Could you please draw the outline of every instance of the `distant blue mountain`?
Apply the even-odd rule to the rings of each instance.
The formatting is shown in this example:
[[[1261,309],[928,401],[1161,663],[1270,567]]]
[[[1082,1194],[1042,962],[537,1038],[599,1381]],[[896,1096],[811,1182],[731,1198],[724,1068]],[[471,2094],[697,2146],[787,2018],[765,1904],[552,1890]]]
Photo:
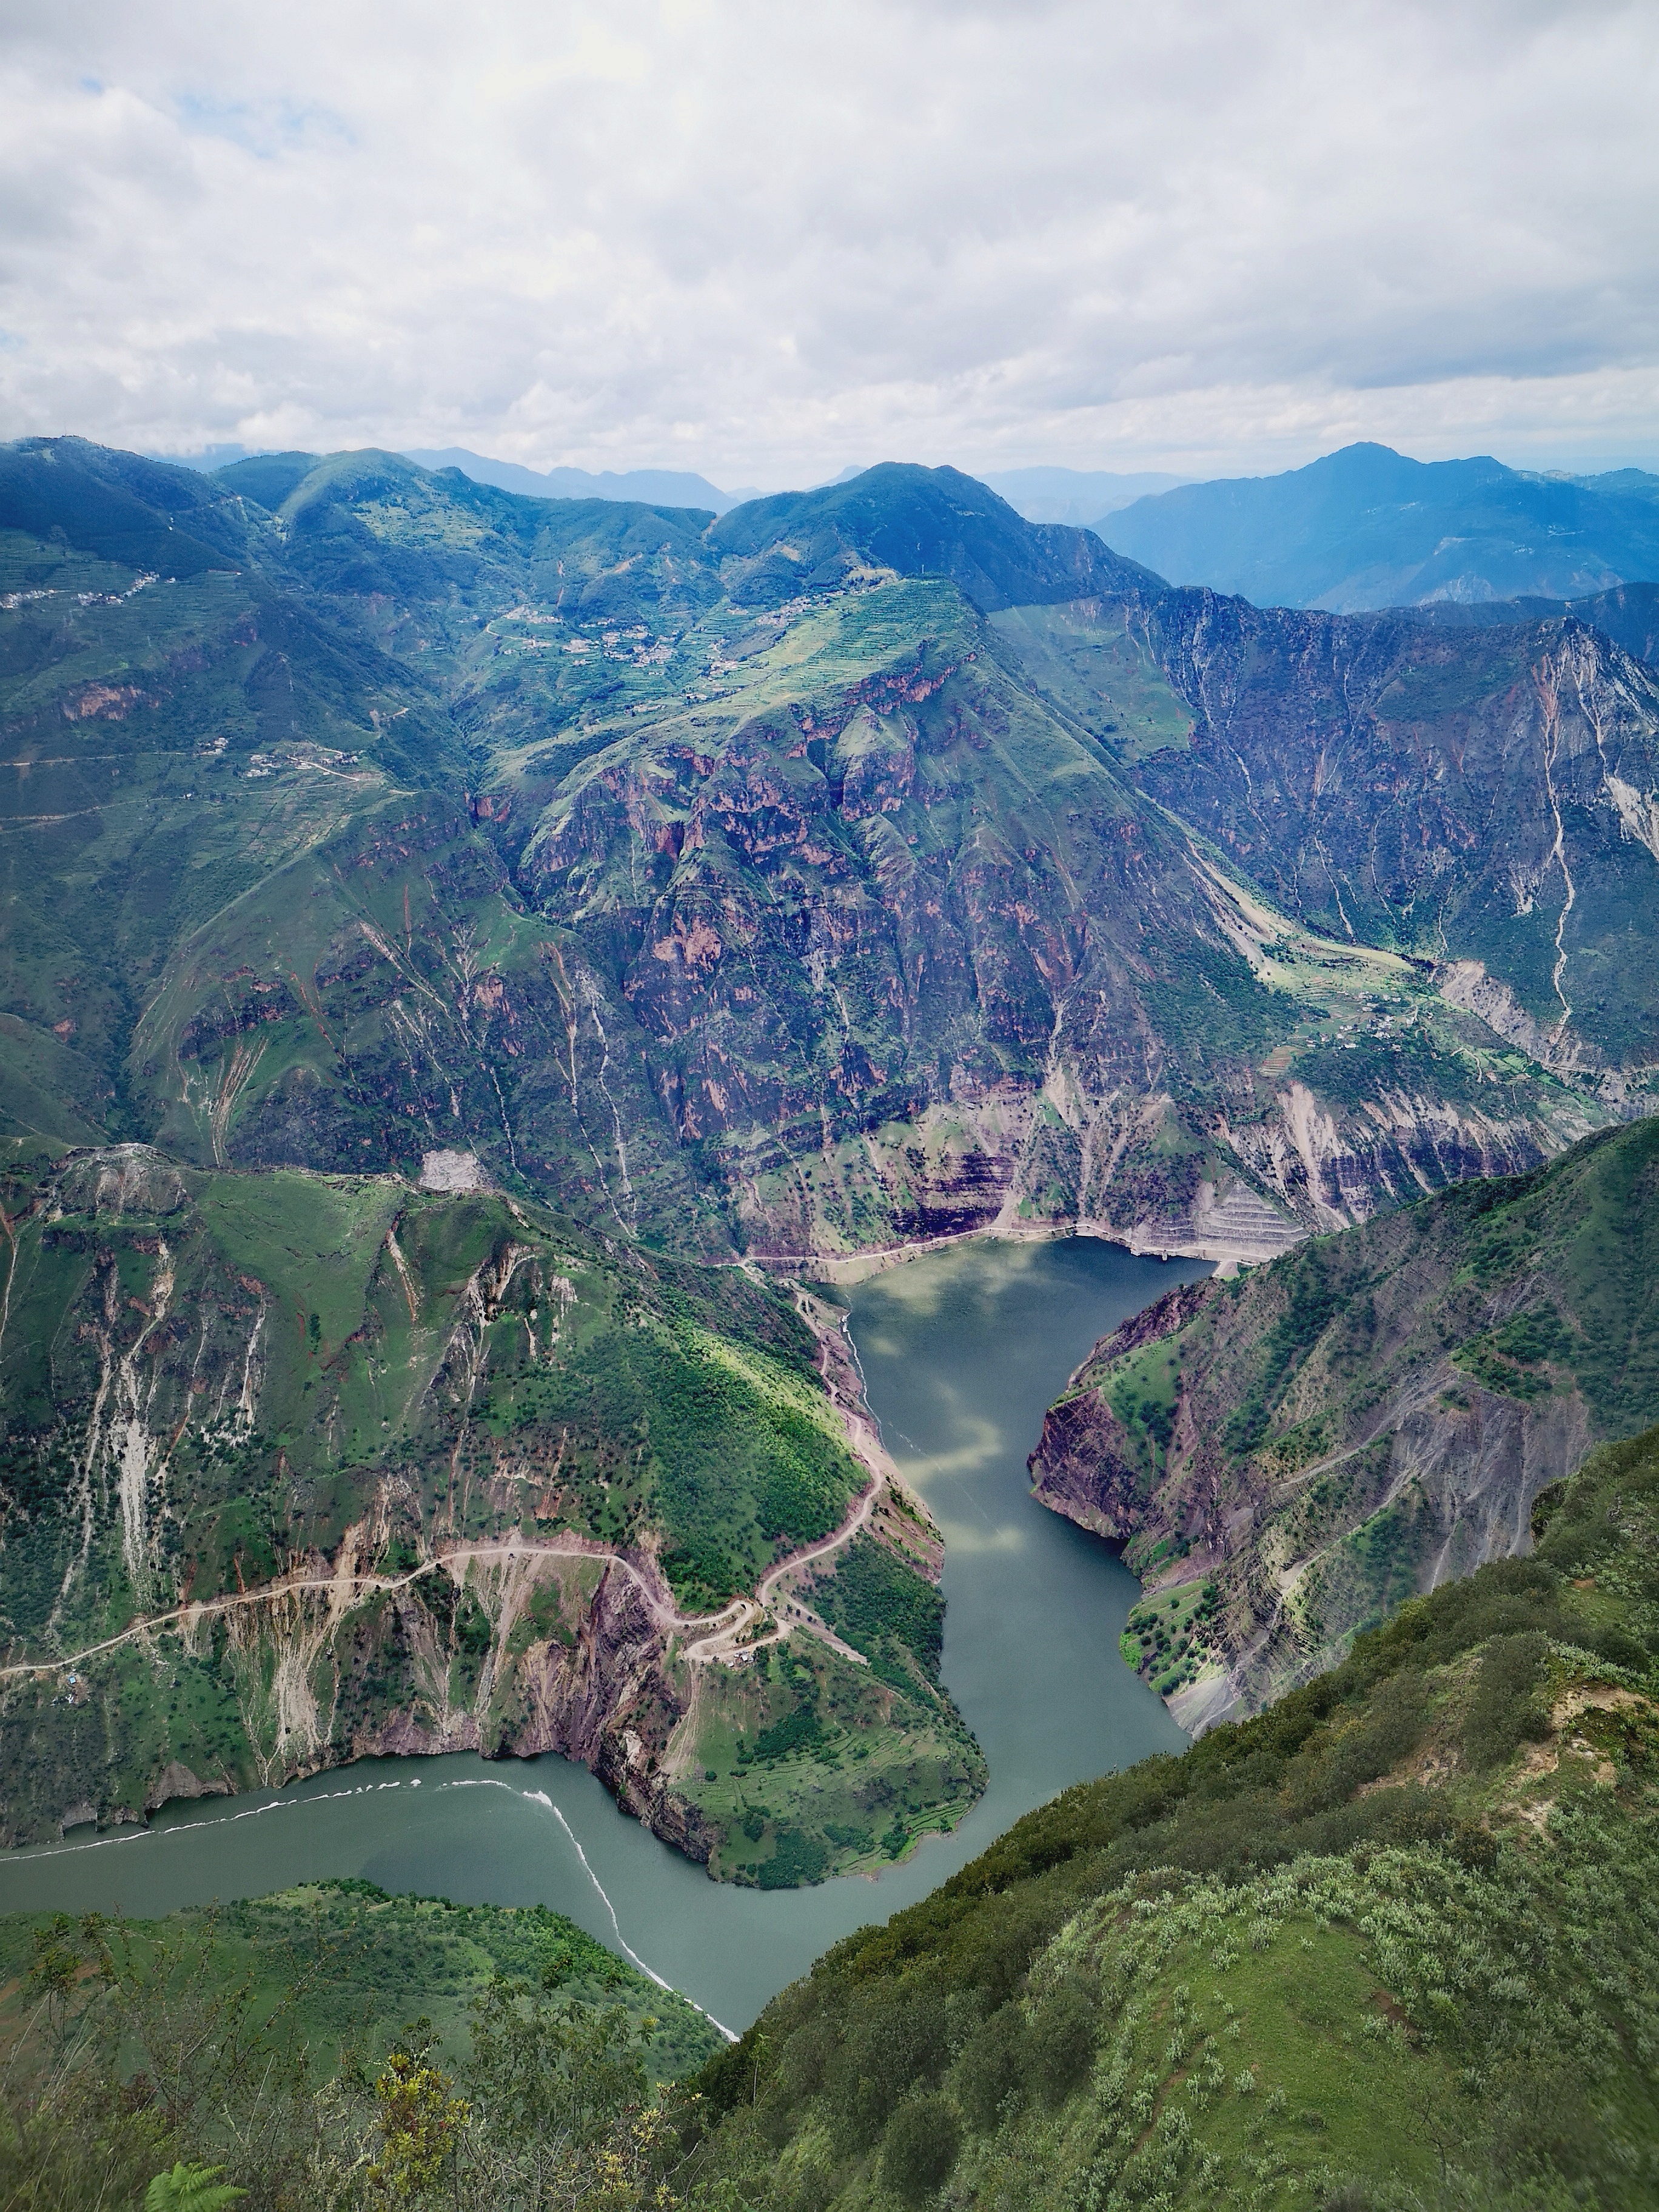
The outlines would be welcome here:
[[[433,470],[453,466],[474,481],[526,495],[544,498],[602,499],[709,510],[719,515],[739,503],[739,495],[726,493],[697,473],[663,470],[591,472],[565,466],[541,473],[517,464],[483,457],[463,448],[405,450],[405,458]]]
[[[1096,526],[1115,548],[1176,583],[1204,585],[1267,605],[1310,606],[1340,611],[1446,602],[1470,604],[1531,598],[1574,599],[1634,580],[1659,580],[1659,477],[1632,469],[1593,477],[1544,477],[1511,470],[1489,457],[1425,465],[1376,444],[1357,444],[1285,475],[1190,484],[1103,516]]]

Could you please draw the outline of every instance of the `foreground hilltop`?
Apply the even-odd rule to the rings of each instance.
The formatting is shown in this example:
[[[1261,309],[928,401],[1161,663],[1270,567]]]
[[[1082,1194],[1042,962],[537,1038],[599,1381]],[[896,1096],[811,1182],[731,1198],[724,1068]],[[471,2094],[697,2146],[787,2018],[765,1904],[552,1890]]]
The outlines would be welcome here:
[[[1188,1753],[1068,1791],[1026,1819],[924,1903],[836,1947],[702,2076],[712,2118],[700,2164],[749,2206],[921,2204],[1191,2208],[1264,2203],[1648,2206],[1659,2186],[1659,2113],[1652,2061],[1659,1933],[1652,1903],[1659,1636],[1659,1430],[1595,1455],[1535,1503],[1534,1557],[1486,1565],[1361,1638],[1344,1664],[1243,1725],[1218,1728]]]

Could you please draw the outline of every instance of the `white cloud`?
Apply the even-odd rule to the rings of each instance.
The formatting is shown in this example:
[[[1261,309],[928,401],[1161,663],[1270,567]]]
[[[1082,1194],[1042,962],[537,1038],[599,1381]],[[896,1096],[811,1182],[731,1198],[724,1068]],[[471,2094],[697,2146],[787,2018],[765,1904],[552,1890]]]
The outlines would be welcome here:
[[[1659,18],[1650,6],[1508,0],[1285,0],[1273,6],[865,0],[454,6],[153,0],[144,7],[0,5],[0,435],[57,428],[176,451],[213,441],[471,446],[535,465],[693,465],[725,481],[795,482],[863,458],[1200,469],[1286,465],[1355,435],[1379,436],[1427,456],[1480,449],[1544,464],[1659,455],[1659,272],[1651,244],[1659,185]]]

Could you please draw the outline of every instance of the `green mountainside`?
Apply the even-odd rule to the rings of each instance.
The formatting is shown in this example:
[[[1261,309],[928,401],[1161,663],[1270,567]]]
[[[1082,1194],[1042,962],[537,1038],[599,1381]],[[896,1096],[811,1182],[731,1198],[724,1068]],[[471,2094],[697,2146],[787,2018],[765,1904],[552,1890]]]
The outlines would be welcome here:
[[[76,1821],[135,1820],[168,1798],[268,1785],[371,1752],[564,1753],[587,1763],[625,1806],[715,1873],[773,1885],[902,1853],[927,1828],[951,1824],[983,1786],[983,1762],[937,1680],[937,1654],[803,1629],[775,1656],[774,1616],[748,1596],[773,1564],[835,1532],[871,1477],[852,1457],[812,1332],[788,1301],[738,1271],[677,1263],[490,1192],[422,1193],[392,1179],[188,1170],[142,1146],[51,1155],[15,1146],[0,1189],[8,1245],[0,1343],[7,1384],[0,1585],[0,1822],[8,1842],[40,1840]],[[906,1501],[893,1499],[816,1570],[817,1613],[838,1616],[878,1569],[910,1608],[936,1607],[937,1548]]]
[[[545,1908],[454,1905],[446,1899],[389,1895],[367,1881],[320,1881],[267,1897],[187,1910],[149,1922],[98,1917],[97,1936],[130,1973],[188,1972],[208,2003],[249,1992],[252,2016],[268,2030],[276,2015],[291,2021],[319,2071],[337,2065],[342,2045],[384,2048],[419,2014],[430,2021],[437,2051],[453,2065],[465,2051],[468,2010],[495,1978],[529,1980],[583,2008],[619,2007],[635,2034],[649,2022],[644,2054],[652,2081],[671,2081],[694,2069],[724,2046],[721,2034],[690,2001],[657,1984],[562,1916]],[[0,1966],[7,1991],[0,2023],[9,2043],[27,2023],[29,1973],[53,1917],[40,1913],[0,1917]],[[89,1957],[85,1936],[59,1929],[58,1936]]]
[[[1653,1820],[1659,1796],[1659,1430],[1599,1451],[1534,1504],[1536,1551],[1411,1601],[1334,1669],[1245,1723],[1216,1728],[1192,1749],[1070,1790],[1030,1815],[926,1901],[836,1946],[705,2070],[697,2166],[710,2202],[778,2209],[913,2205],[1204,2209],[1285,2203],[1336,2208],[1645,2208],[1659,2189]]]
[[[1659,1418],[1659,1120],[1599,1133],[1528,1176],[1468,1183],[1301,1248],[1268,1267],[1174,1292],[1098,1344],[1048,1416],[1030,1465],[1040,1499],[1086,1525],[1122,1540],[1148,1587],[1128,1623],[1124,1655],[1155,1683],[1188,1727],[1261,1704],[1337,1658],[1352,1637],[1419,1590],[1523,1547],[1533,1502],[1602,1440],[1626,1437]]]
[[[9,2203],[67,2212],[128,2207],[211,2212],[236,2201],[258,2212],[315,2212],[412,2201],[491,2212],[553,2203],[664,2208],[653,2189],[672,2151],[667,2113],[685,2101],[678,2082],[723,2045],[724,2035],[700,2010],[543,1907],[457,1906],[444,1899],[388,1895],[369,1882],[346,1880],[140,1922],[103,1913],[0,1918],[0,2033],[8,2057],[0,2094],[0,2185]]]
[[[528,497],[386,453],[264,455],[206,476],[60,438],[0,450],[0,1130],[12,1144],[0,1429],[6,1468],[0,1596],[20,1668],[125,1638],[76,1677],[6,1676],[15,1834],[398,1743],[569,1747],[714,1870],[771,1883],[882,1857],[969,1801],[981,1773],[921,1633],[938,1547],[892,1494],[875,1559],[850,1542],[779,1659],[737,1666],[738,1628],[684,1629],[718,1605],[758,1626],[764,1576],[864,1487],[842,1437],[859,1392],[789,1314],[732,1264],[811,1261],[1001,1224],[1090,1228],[1139,1247],[1257,1258],[1473,1174],[1528,1170],[1650,1098],[1659,699],[1650,672],[1576,616],[1485,629],[1274,613],[1168,587],[1084,531],[1032,524],[960,473],[896,466],[727,512]],[[129,1628],[235,1590],[235,1611],[162,1662]],[[621,1650],[650,1653],[637,1758],[621,1753]],[[559,1278],[582,1317],[558,1354],[538,1335]],[[303,1564],[309,1582],[357,1577],[343,1601],[277,1590]],[[486,1540],[536,1551],[535,1570],[461,1556]],[[628,1553],[596,1590],[569,1545]],[[526,1624],[525,1587],[546,1573],[565,1594]],[[545,1370],[580,1352],[586,1398]],[[728,1421],[744,1441],[730,1466],[708,1439]]]
[[[1261,605],[1321,606],[1346,611],[1412,605],[1501,601],[1531,595],[1575,599],[1623,581],[1659,579],[1659,477],[1632,469],[1591,477],[1546,477],[1512,470],[1489,458],[1423,464],[1375,444],[1356,444],[1282,476],[1190,484],[1139,501],[1096,526],[1119,549],[1174,580],[1241,594]]]
[[[471,1152],[499,1182],[618,1229],[708,1254],[836,1252],[1006,1218],[1091,1222],[1142,1243],[1271,1252],[1297,1233],[1462,1174],[1528,1165],[1626,1105],[1649,1081],[1642,936],[1659,697],[1644,670],[1574,623],[1456,633],[1272,615],[1164,588],[1081,532],[1034,525],[956,472],[883,467],[842,485],[708,514],[603,501],[534,501],[381,454],[264,456],[204,478],[59,440],[9,448],[3,477],[9,798],[3,1005],[13,1126],[64,1139],[143,1139],[199,1164],[416,1174],[427,1150]],[[1527,743],[1470,757],[1470,716],[1497,726],[1520,699]],[[1409,722],[1417,781],[1376,773]],[[188,562],[118,572],[119,546],[154,562],[185,538]],[[1470,829],[1496,809],[1506,834],[1483,855]],[[1360,1036],[1389,1040],[1357,1064],[1332,1054]]]

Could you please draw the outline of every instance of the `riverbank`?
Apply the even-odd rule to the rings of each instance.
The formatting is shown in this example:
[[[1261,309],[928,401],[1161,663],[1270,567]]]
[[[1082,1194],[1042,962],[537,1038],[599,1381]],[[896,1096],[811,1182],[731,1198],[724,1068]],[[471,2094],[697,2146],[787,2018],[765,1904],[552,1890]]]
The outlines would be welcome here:
[[[884,1275],[854,1292],[848,1328],[881,1446],[944,1537],[942,1678],[984,1754],[990,1775],[984,1794],[949,1834],[930,1837],[870,1880],[833,1880],[788,1891],[717,1882],[619,1808],[592,1773],[561,1757],[482,1759],[477,1753],[368,1759],[289,1787],[208,1805],[177,1804],[141,1826],[0,1856],[0,1908],[154,1913],[217,1897],[254,1896],[323,1876],[363,1876],[386,1888],[477,1902],[544,1903],[647,1966],[731,2027],[743,2027],[770,1996],[853,1929],[917,1900],[989,1844],[1012,1821],[1070,1784],[1185,1741],[1160,1701],[1122,1662],[1116,1647],[1139,1586],[1108,1547],[1031,1500],[1024,1463],[1046,1407],[1098,1336],[1196,1269],[1133,1257],[1115,1246],[1073,1241],[968,1247]]]

